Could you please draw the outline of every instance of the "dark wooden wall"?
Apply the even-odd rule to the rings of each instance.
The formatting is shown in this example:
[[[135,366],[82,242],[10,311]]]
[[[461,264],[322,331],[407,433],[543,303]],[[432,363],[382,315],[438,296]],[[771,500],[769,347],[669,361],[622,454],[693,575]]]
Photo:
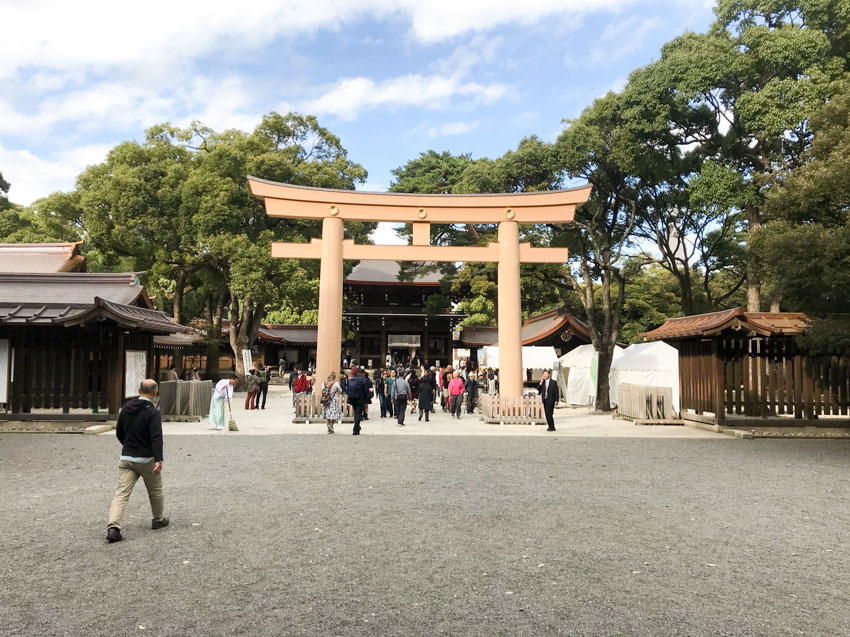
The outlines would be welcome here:
[[[848,416],[850,412],[850,356],[814,356],[801,353],[792,338],[724,337],[707,340],[691,340],[680,343],[679,353],[682,411],[690,409],[698,413],[713,412],[722,420],[726,416],[734,417],[763,418],[786,416],[810,420],[823,416]]]
[[[143,333],[126,333],[116,328],[97,329],[40,326],[5,328],[2,337],[8,337],[14,352],[13,365],[14,373],[10,388],[10,412],[28,414],[34,409],[60,411],[67,414],[72,409],[95,409],[118,413],[123,402],[124,353],[127,348],[148,351],[148,373],[151,366],[152,335]]]

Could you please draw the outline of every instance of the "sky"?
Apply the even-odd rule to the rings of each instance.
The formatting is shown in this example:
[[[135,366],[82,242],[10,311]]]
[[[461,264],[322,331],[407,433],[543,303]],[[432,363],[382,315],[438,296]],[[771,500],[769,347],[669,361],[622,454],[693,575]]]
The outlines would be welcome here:
[[[712,0],[249,0],[237,2],[214,0],[149,0],[133,3],[87,0],[0,0],[4,27],[0,47],[0,172],[11,185],[9,200],[25,205],[54,191],[73,189],[76,176],[88,165],[103,161],[109,149],[124,140],[143,140],[145,128],[165,121],[182,127],[196,119],[217,130],[236,128],[252,131],[265,113],[296,111],[317,116],[321,124],[340,137],[351,158],[369,170],[368,180],[359,190],[386,191],[392,183],[391,171],[429,149],[471,154],[474,158],[499,156],[532,134],[553,142],[568,119],[578,116],[596,98],[623,87],[631,71],[658,58],[662,44],[686,31],[705,31],[712,21]],[[373,237],[381,244],[396,240],[391,228],[383,224]]]

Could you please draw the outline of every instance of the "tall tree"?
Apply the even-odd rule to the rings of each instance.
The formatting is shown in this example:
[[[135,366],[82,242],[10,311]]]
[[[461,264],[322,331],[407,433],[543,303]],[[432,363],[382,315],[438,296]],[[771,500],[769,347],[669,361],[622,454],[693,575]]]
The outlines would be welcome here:
[[[557,141],[563,165],[570,176],[586,180],[594,186],[590,200],[578,209],[569,233],[574,241],[572,256],[577,266],[577,271],[566,271],[565,275],[578,294],[585,311],[593,345],[598,354],[596,410],[611,411],[609,374],[615,348],[620,336],[621,316],[625,305],[626,279],[621,260],[630,246],[636,211],[635,172],[641,156],[641,144],[623,124],[623,100],[621,95],[610,93],[586,109],[577,120],[572,120]],[[598,284],[600,297],[597,303],[596,288]]]
[[[692,142],[703,144],[717,163],[731,168],[742,177],[740,196],[748,230],[757,231],[764,221],[763,205],[766,192],[776,171],[795,166],[811,140],[808,117],[835,92],[836,82],[847,73],[847,21],[850,9],[846,0],[826,3],[820,0],[720,0],[715,10],[717,18],[708,34],[684,34],[664,46],[661,58],[655,67],[672,93],[671,99],[713,119],[715,127],[696,129]],[[757,253],[749,252],[747,267],[747,307],[757,311],[761,305],[761,280]],[[681,130],[690,132],[687,117]]]

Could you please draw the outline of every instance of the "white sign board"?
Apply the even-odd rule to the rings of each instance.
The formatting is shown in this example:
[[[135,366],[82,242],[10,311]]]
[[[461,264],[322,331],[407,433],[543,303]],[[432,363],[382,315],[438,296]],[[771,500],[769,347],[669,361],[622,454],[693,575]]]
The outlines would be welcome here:
[[[253,367],[253,363],[251,350],[243,349],[242,351],[243,363],[245,370],[246,377],[249,372]]]
[[[0,339],[0,403],[8,403],[8,390],[9,378],[8,374],[9,370],[10,346],[10,341],[7,339]]]
[[[124,398],[139,396],[139,386],[147,377],[147,351],[139,351],[127,350],[125,353],[125,375]]]

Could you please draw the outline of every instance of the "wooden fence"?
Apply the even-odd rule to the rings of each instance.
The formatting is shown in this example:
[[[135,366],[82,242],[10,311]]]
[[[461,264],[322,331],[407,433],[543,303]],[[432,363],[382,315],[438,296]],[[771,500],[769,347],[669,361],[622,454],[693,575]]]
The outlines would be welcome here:
[[[752,338],[742,337],[682,342],[680,349],[680,365],[682,413],[689,409],[697,413],[712,412],[718,422],[726,418],[759,418],[791,417],[798,419],[814,420],[821,416],[850,416],[850,356],[812,356],[800,352],[792,338]]]
[[[670,420],[677,417],[673,404],[673,395],[672,388],[629,384],[624,383],[618,386],[618,400],[617,411],[620,416],[635,419]]]
[[[300,394],[295,396],[295,416],[292,422],[325,422],[322,416],[321,391],[310,394]],[[353,422],[353,408],[347,402],[347,396],[343,394],[337,397],[340,402],[343,416],[340,422]]]
[[[509,397],[497,395],[481,394],[480,399],[480,406],[483,418],[487,423],[510,424],[546,424],[542,400],[539,395],[529,395],[521,397]]]

